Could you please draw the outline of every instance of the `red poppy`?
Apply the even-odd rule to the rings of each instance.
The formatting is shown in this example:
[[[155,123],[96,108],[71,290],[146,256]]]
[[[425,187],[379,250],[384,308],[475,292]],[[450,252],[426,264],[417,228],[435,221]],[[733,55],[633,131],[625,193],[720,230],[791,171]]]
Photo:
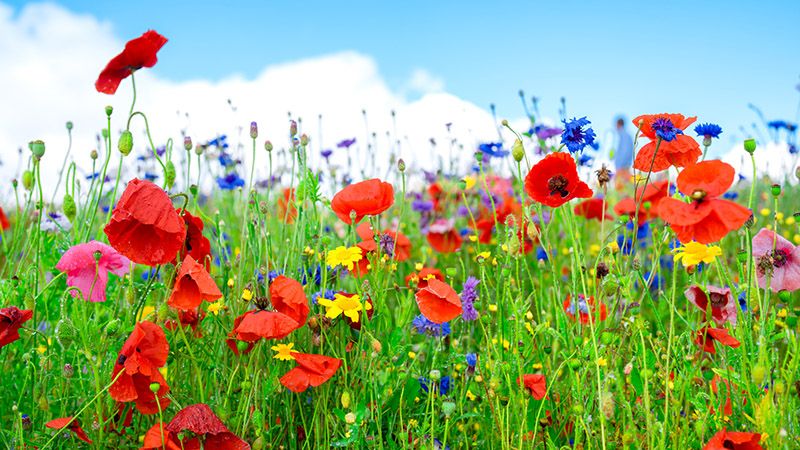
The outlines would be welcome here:
[[[734,326],[736,325],[737,313],[739,307],[738,302],[734,300],[730,288],[724,288],[708,285],[706,289],[698,285],[694,285],[687,288],[684,293],[688,300],[700,309],[704,313],[706,312],[709,304],[711,305],[712,319],[718,327],[722,327],[726,322],[730,322]]]
[[[444,277],[441,271],[435,268],[424,267],[418,272],[406,276],[405,282],[408,287],[412,287],[412,283],[416,283],[416,286],[421,289],[427,286],[430,279],[436,279],[440,281],[444,281]]]
[[[391,207],[394,202],[394,191],[392,185],[377,179],[371,179],[347,186],[337,193],[336,193],[331,201],[331,207],[335,214],[346,224],[359,223],[364,216],[380,214]],[[354,213],[355,217],[351,223],[351,213]]]
[[[101,72],[95,84],[96,91],[107,94],[114,94],[122,80],[126,78],[135,71],[143,67],[152,68],[157,62],[157,53],[168,40],[153,30],[149,30],[140,37],[133,39],[126,44],[123,52],[113,58]]]
[[[436,182],[432,182],[429,186],[427,190],[433,204],[434,210],[438,211],[442,211],[443,207],[443,201],[446,197],[446,194],[439,184]]]
[[[411,247],[411,242],[409,238],[402,233],[387,229],[377,234],[373,232],[371,225],[367,222],[362,222],[356,229],[357,235],[363,240],[357,244],[362,249],[364,254],[377,251],[380,243],[382,247],[381,251],[385,254],[389,254],[392,259],[398,261],[405,261],[410,257]]]
[[[187,231],[185,241],[183,247],[177,256],[179,260],[184,259],[187,254],[192,256],[195,260],[203,264],[207,271],[210,270],[211,254],[210,240],[203,235],[204,224],[201,218],[194,216],[188,211],[184,211],[182,216]],[[180,213],[181,209],[179,208],[175,211]]]
[[[697,332],[695,343],[703,347],[704,351],[711,354],[715,354],[716,352],[714,342],[718,342],[723,345],[728,346],[732,348],[736,348],[740,346],[740,342],[728,333],[727,329],[721,328],[704,327]]]
[[[202,333],[199,328],[200,322],[204,319],[206,315],[205,311],[198,309],[192,309],[188,310],[178,310],[178,320],[170,319],[165,322],[165,328],[172,330],[176,330],[179,325],[183,327],[190,327],[195,337],[200,338],[202,337]]]
[[[763,450],[763,447],[759,444],[761,437],[760,433],[740,432],[728,432],[724,429],[714,435],[704,447],[703,450]]]
[[[10,223],[3,209],[0,206],[0,228],[1,226],[3,230],[6,230],[10,228]]]
[[[247,342],[254,342],[260,339],[282,339],[301,326],[298,322],[292,318],[279,312],[262,310],[252,310],[245,313],[241,316],[241,321],[235,326],[234,330],[236,339]]]
[[[638,219],[640,223],[650,220],[658,216],[658,206],[661,200],[668,197],[669,187],[668,179],[647,184],[646,186],[637,188],[636,193],[634,198],[627,197],[617,202],[614,208],[614,212],[620,216],[625,215],[629,216],[633,221],[636,217],[636,203],[639,202],[639,210]]]
[[[71,417],[60,418],[54,419],[44,424],[48,428],[59,430],[66,429],[74,433],[77,438],[91,445],[92,441],[81,427],[78,419],[74,419]]]
[[[460,235],[454,228],[452,220],[444,219],[439,219],[430,225],[428,234],[426,235],[426,239],[433,249],[440,253],[452,253],[458,250],[462,243],[462,239]]]
[[[592,199],[585,200],[574,206],[574,213],[579,216],[585,217],[586,219],[605,220],[611,220],[612,216],[606,212],[607,202],[601,198],[590,198]]]
[[[446,283],[433,278],[429,280],[426,286],[417,291],[416,296],[416,300],[421,313],[427,318],[433,322],[439,324],[450,321],[462,313],[462,306],[460,298],[454,289]]]
[[[181,441],[178,437],[177,433],[172,433],[165,429],[166,424],[160,423],[155,423],[146,433],[143,440],[142,446],[139,450],[161,450],[165,448],[167,450],[200,450],[201,446],[200,442],[196,437],[186,438]],[[162,442],[162,435],[163,437],[163,445]]]
[[[278,200],[278,218],[288,224],[294,223],[298,213],[297,209],[294,204],[295,200],[295,190],[292,188],[283,188],[283,195]]]
[[[226,341],[227,346],[233,351],[235,355],[239,356],[242,354],[248,354],[254,347],[254,342],[260,338],[256,337],[251,341],[246,341],[238,339],[238,334],[236,330],[247,313],[243,315],[239,316],[234,319],[233,330],[229,332]],[[240,352],[238,347],[240,341],[246,343],[246,347]]]
[[[110,222],[103,228],[111,246],[135,263],[153,266],[172,262],[185,243],[186,229],[183,220],[174,209],[168,195],[160,188],[149,181],[134,179],[127,186],[113,211]]]
[[[163,330],[157,325],[151,322],[144,321],[136,324],[135,328],[121,349],[112,373],[112,379],[116,380],[108,390],[112,398],[120,402],[128,402],[135,401],[138,410],[143,414],[153,414],[158,412],[155,396],[158,396],[162,411],[169,404],[169,400],[164,396],[169,392],[169,388],[158,369],[165,365],[169,351],[169,346]],[[160,387],[157,393],[153,393],[150,388],[150,383],[158,383]]]
[[[641,121],[641,134],[651,140],[638,151],[633,165],[635,169],[645,172],[659,172],[667,169],[671,166],[680,167],[687,167],[693,165],[702,154],[696,139],[681,133],[677,134],[672,141],[661,140],[660,145],[656,133],[652,126],[657,119],[668,119],[674,127],[682,131],[696,121],[696,117],[685,118],[682,114],[671,114],[665,113],[652,115],[643,115],[633,119],[634,126],[638,127]],[[656,146],[658,146],[658,150],[656,154]]]
[[[303,392],[310,387],[316,387],[324,383],[331,378],[342,364],[342,360],[322,355],[297,353],[292,353],[297,363],[296,367],[292,369],[280,378],[280,382],[283,386],[292,391],[298,393]]]
[[[533,200],[551,207],[558,207],[574,198],[590,198],[593,194],[592,190],[578,176],[576,163],[569,153],[563,152],[549,154],[542,160],[532,167],[525,179],[525,191]]]
[[[307,298],[303,290],[303,286],[297,281],[279,274],[279,276],[274,279],[269,288],[271,302],[276,311],[289,317],[299,324],[298,328],[304,325],[309,314],[310,310]]]
[[[205,443],[204,447],[209,449],[228,450],[249,450],[251,446],[231,432],[214,413],[209,406],[202,404],[196,404],[185,407],[177,413],[165,428],[168,431],[177,435],[187,430],[192,432],[196,437],[202,437]]]
[[[544,398],[547,392],[546,385],[546,381],[544,375],[540,374],[526,374],[517,379],[517,383],[523,385],[536,400],[540,400]]]
[[[670,225],[680,242],[685,243],[694,240],[705,245],[720,240],[728,233],[741,227],[751,216],[751,210],[729,200],[718,199],[733,183],[735,172],[732,166],[718,160],[710,160],[701,162],[685,169],[677,176],[677,188],[692,200],[690,204],[674,198],[666,198],[660,201],[658,209],[659,216]]]
[[[600,301],[599,314],[598,318],[598,312],[595,306],[595,299],[591,295],[587,301],[584,295],[580,294],[578,296],[578,301],[573,304],[570,294],[563,303],[563,307],[566,315],[571,319],[574,320],[577,312],[582,324],[589,324],[591,313],[591,319],[595,321],[604,321],[607,317],[607,306]]]
[[[186,255],[176,279],[174,287],[167,303],[174,308],[182,310],[193,310],[198,308],[203,301],[212,302],[222,297],[223,295],[212,278],[208,273],[203,265],[197,263],[191,255]]]
[[[0,309],[0,348],[1,348],[19,339],[19,328],[26,322],[32,318],[33,314],[33,310],[21,310],[14,306],[10,306],[5,308]]]

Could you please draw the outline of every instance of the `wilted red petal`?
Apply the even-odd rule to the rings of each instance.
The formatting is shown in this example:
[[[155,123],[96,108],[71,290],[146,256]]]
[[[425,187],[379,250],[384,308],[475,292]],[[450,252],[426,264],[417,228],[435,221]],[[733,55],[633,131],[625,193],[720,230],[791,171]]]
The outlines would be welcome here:
[[[300,327],[299,323],[287,315],[278,312],[258,310],[260,311],[250,311],[244,314],[240,323],[234,330],[237,334],[237,338],[244,341],[255,342],[258,338],[269,339],[281,339],[287,336],[296,329]]]
[[[32,318],[33,314],[32,310],[21,310],[13,305],[5,308],[0,309],[0,348],[19,339],[19,328],[26,322]]]
[[[299,324],[298,327],[304,325],[307,319],[310,309],[302,284],[297,281],[279,274],[271,283],[269,289],[271,302],[275,310],[290,317]]]
[[[209,433],[216,434],[230,431],[216,415],[208,405],[200,403],[188,406],[179,411],[173,418],[165,428],[174,433],[178,433],[185,430],[189,430],[198,435],[203,435]]]
[[[198,263],[192,256],[187,254],[182,264],[174,285],[173,290],[168,300],[168,304],[176,309],[185,310],[192,310],[197,308],[203,301],[212,302],[222,297],[222,293],[217,286],[213,279],[208,273],[203,265]]]

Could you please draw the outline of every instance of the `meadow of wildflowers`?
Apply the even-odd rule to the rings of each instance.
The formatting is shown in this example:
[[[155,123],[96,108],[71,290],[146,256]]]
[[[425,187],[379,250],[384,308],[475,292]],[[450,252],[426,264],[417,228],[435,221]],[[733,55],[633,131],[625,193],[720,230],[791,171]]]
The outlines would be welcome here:
[[[226,133],[204,142],[185,135],[182,142],[152,142],[149,129],[158,126],[157,111],[137,111],[134,94],[130,112],[107,108],[101,147],[86,160],[65,160],[59,197],[43,192],[40,161],[59,154],[41,141],[31,142],[29,164],[14,182],[14,198],[3,199],[0,292],[0,349],[3,378],[0,393],[0,444],[13,449],[316,449],[320,448],[431,449],[780,449],[799,448],[800,380],[798,328],[800,276],[800,201],[794,172],[781,179],[756,178],[759,145],[752,138],[740,144],[753,172],[739,173],[728,163],[705,157],[723,129],[679,113],[642,114],[631,121],[635,130],[633,176],[588,168],[596,138],[589,117],[564,118],[558,126],[545,126],[531,113],[529,130],[515,130],[505,120],[497,123],[517,136],[513,141],[483,142],[467,153],[472,169],[459,174],[451,163],[414,171],[388,151],[373,152],[388,168],[350,156],[355,137],[326,150],[315,147],[298,122],[288,121],[284,137],[265,140],[254,121],[238,149]],[[96,90],[112,96],[120,87],[136,89],[135,72],[154,67],[166,38],[150,30],[129,43],[99,74]],[[780,120],[765,125],[796,149],[796,124]],[[328,159],[335,153],[346,154],[347,165],[334,171]],[[120,179],[125,164],[139,167],[137,178]],[[77,164],[93,168],[86,180],[76,179]],[[267,179],[255,179],[255,164],[270,170]]]

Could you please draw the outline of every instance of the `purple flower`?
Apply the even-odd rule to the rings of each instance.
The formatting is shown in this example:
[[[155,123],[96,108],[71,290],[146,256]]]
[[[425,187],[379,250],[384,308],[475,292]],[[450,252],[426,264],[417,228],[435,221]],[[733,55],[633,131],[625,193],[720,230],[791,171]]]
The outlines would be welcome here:
[[[478,297],[477,287],[480,282],[477,278],[471,276],[464,282],[461,294],[462,306],[463,311],[462,314],[462,318],[466,321],[474,321],[480,316],[474,306],[474,302]]]
[[[412,202],[412,210],[419,212],[430,212],[433,208],[433,202],[419,199]]]
[[[533,130],[539,139],[544,140],[560,135],[564,131],[560,128],[556,127],[550,127],[541,125],[537,125]]]
[[[356,138],[352,138],[350,139],[346,139],[341,141],[337,144],[337,148],[343,148],[348,149],[356,142]]]
[[[438,324],[427,319],[424,315],[420,314],[412,321],[412,324],[419,334],[425,334],[434,337],[441,337],[449,335],[451,331],[449,323]]]
[[[394,256],[393,253],[395,245],[395,241],[390,235],[386,234],[381,234],[379,240],[379,245],[383,253],[389,256],[390,258]]]
[[[674,140],[678,134],[683,134],[683,131],[675,127],[673,123],[669,118],[663,117],[659,117],[652,123],[652,128],[655,133],[657,137],[667,142]]]

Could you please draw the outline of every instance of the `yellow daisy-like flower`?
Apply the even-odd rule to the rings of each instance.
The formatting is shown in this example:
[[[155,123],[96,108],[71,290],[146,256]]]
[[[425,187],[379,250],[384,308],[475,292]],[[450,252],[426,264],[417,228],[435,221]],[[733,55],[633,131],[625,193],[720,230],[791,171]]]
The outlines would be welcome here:
[[[475,177],[471,176],[465,176],[462,180],[465,184],[465,189],[468,190],[472,189],[475,185],[477,181]]]
[[[475,259],[478,260],[486,260],[490,258],[491,256],[491,252],[489,251],[485,251],[478,253],[478,254]]]
[[[363,257],[361,248],[356,246],[348,248],[343,246],[341,246],[328,252],[326,258],[326,264],[331,267],[335,267],[340,265],[352,271],[356,262],[360,261]]]
[[[333,300],[322,298],[318,299],[318,304],[326,308],[326,317],[333,319],[343,314],[357,324],[360,318],[360,312],[363,310],[371,310],[371,303],[362,304],[359,294],[353,294],[349,296],[341,293],[336,293]]]
[[[693,241],[673,250],[674,256],[674,261],[681,261],[685,268],[686,267],[696,265],[702,262],[709,264],[713,262],[715,258],[722,255],[722,251],[720,247],[716,246],[707,246],[694,241]]]
[[[272,358],[277,359],[284,361],[294,360],[295,359],[292,355],[294,345],[293,343],[285,344],[281,343],[271,347],[272,351],[278,352]]]
[[[219,299],[219,300],[215,302],[210,304],[207,308],[207,312],[212,314],[216,316],[221,311],[225,309],[225,303],[223,299]],[[244,294],[243,297],[244,299]]]
[[[242,300],[250,302],[249,301],[253,298],[253,294],[251,290],[247,288],[245,288],[244,290],[243,288],[242,294],[241,296]]]

